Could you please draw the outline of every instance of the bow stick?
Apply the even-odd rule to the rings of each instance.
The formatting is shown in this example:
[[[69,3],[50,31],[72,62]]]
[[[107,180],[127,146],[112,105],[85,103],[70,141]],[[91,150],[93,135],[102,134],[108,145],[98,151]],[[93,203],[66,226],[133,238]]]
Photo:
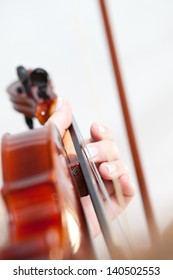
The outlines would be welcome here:
[[[112,33],[110,21],[108,11],[106,5],[105,0],[99,0],[99,4],[103,20],[103,22],[107,38],[107,41],[110,53],[114,76],[118,89],[118,93],[120,100],[121,105],[128,137],[129,142],[133,160],[136,173],[138,181],[142,199],[145,214],[146,218],[151,239],[154,239],[158,234],[158,230],[150,200],[147,187],[145,178],[139,153],[136,140],[135,138],[134,131],[128,106],[125,90],[119,64],[117,52]]]

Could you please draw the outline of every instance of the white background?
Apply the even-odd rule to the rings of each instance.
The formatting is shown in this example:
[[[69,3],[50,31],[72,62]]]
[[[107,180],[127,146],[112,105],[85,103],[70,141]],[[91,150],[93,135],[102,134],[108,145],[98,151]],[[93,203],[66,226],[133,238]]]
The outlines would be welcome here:
[[[76,260],[78,261],[66,260],[61,261],[59,260],[54,261],[38,260],[32,260],[28,261],[20,260],[20,263],[17,259],[12,261],[1,261],[0,266],[2,275],[4,280],[16,279],[17,277],[20,279],[55,279],[59,278],[64,279],[83,279],[81,280],[95,279],[95,280],[103,278],[106,280],[113,279],[122,279],[120,278],[131,280],[138,277],[139,273],[144,278],[156,280],[165,278],[169,280],[172,279],[173,271],[172,265],[172,261],[165,262],[160,260],[156,261],[157,260],[130,260],[113,260],[115,261],[105,260],[94,261],[88,260]]]
[[[127,214],[134,238],[141,243],[141,239],[146,238],[146,227],[139,193],[128,144],[118,97],[115,85],[100,12],[97,0],[18,0],[14,1],[6,0],[0,0],[0,138],[5,132],[16,133],[27,129],[22,116],[13,110],[6,92],[6,87],[16,79],[15,67],[22,64],[27,68],[43,67],[48,71],[53,81],[57,94],[66,97],[72,104],[74,114],[85,137],[88,137],[90,124],[95,120],[103,122],[113,130],[116,142],[121,152],[123,160],[127,162],[133,180],[137,187],[137,193],[135,198],[127,209]],[[172,221],[173,205],[172,200],[173,194],[172,184],[173,178],[173,151],[172,147],[173,137],[172,121],[173,117],[173,27],[173,2],[169,0],[108,0],[108,5],[119,55],[120,62],[137,139],[157,223],[161,231]],[[2,185],[2,175],[0,181]]]

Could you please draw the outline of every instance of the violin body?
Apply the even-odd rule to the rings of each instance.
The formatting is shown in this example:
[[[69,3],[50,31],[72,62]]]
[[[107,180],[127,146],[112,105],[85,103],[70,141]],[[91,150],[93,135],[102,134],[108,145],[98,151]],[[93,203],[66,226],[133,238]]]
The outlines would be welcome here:
[[[2,140],[2,158],[3,176],[4,182],[2,190],[2,194],[7,210],[9,219],[8,223],[9,233],[8,245],[0,249],[0,258],[3,259],[83,259],[90,259],[95,258],[88,229],[80,202],[79,196],[70,174],[65,152],[61,138],[56,128],[51,125],[40,128],[15,135],[5,134]]]

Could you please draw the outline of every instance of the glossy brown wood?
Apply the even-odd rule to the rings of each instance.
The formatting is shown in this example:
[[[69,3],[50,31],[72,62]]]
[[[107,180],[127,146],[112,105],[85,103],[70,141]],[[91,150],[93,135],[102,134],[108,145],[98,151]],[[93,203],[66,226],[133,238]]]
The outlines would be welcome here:
[[[47,231],[45,233],[30,240],[9,244],[0,250],[0,260],[18,260],[39,259],[39,260],[46,259],[61,259],[62,257],[62,252],[59,245],[59,240],[58,236],[55,232]]]
[[[115,38],[113,38],[111,23],[107,7],[105,0],[98,0],[99,2],[100,9],[102,16],[107,39],[108,46],[110,53],[114,76],[116,85],[118,89],[118,93],[120,100],[126,128],[132,155],[137,177],[139,183],[139,187],[146,217],[151,238],[155,239],[158,234],[158,229],[150,199],[146,182],[146,178],[145,178],[141,160],[136,139],[133,126],[129,108],[126,95],[125,89],[121,73],[119,63],[117,51],[115,43]]]
[[[25,253],[22,258],[36,258],[40,257],[42,250],[44,253],[42,258],[49,257],[52,246],[48,246],[50,243],[45,244],[46,248],[41,245],[40,249],[35,250],[34,245],[37,239],[55,236],[54,251],[60,253],[51,255],[50,257],[64,259],[68,258],[76,259],[83,259],[94,258],[93,250],[87,226],[81,206],[79,198],[72,182],[66,161],[64,149],[61,139],[57,130],[52,124],[41,128],[14,135],[6,134],[2,140],[2,156],[3,178],[4,182],[2,190],[2,194],[9,214],[9,226],[10,238],[8,247],[3,249],[1,256],[10,256],[10,248],[15,248],[11,253],[11,258],[18,258],[18,254],[14,257],[14,252],[18,248],[27,248],[21,250]],[[28,241],[33,249],[27,253]]]

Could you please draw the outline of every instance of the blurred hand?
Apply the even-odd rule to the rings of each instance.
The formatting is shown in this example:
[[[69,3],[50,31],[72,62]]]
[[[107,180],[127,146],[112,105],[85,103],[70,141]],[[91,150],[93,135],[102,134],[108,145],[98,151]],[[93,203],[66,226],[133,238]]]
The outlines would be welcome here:
[[[96,164],[98,168],[100,174],[104,182],[112,202],[115,208],[115,211],[117,215],[126,207],[134,195],[134,187],[130,180],[130,178],[126,164],[121,160],[120,154],[114,142],[113,137],[111,130],[104,126],[96,123],[93,123],[90,130],[91,138],[90,140],[86,142],[89,153],[92,159]],[[62,137],[70,125],[72,120],[72,110],[70,105],[68,101],[64,99],[58,98],[58,106],[56,111],[49,119],[46,123],[52,122],[56,125]],[[80,199],[85,209],[86,214],[91,226],[91,231],[95,237],[100,231],[96,216],[89,196],[87,196]],[[121,188],[121,194],[123,201],[122,205],[120,204],[115,194],[115,188],[114,183],[117,179],[119,183]],[[104,201],[107,209],[109,208],[107,201]]]

